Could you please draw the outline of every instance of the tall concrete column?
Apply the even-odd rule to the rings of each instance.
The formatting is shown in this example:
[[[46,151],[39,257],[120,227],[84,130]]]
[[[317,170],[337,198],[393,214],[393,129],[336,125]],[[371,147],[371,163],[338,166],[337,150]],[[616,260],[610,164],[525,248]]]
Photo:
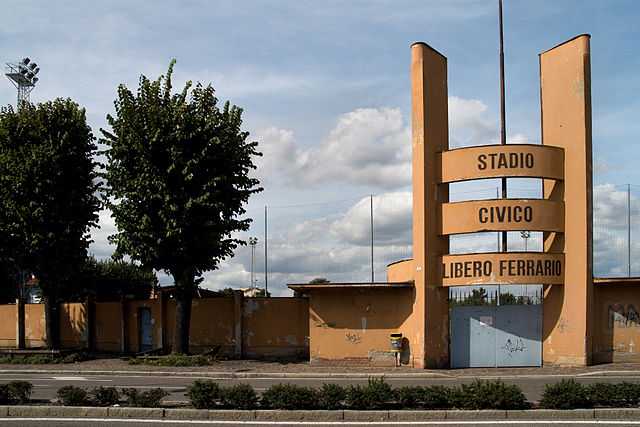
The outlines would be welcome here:
[[[447,62],[446,57],[424,43],[416,43],[411,46],[412,59],[411,70],[412,93],[412,160],[413,200],[413,263],[415,278],[415,296],[411,321],[405,333],[410,343],[415,367],[437,368],[448,367],[449,353],[448,289],[440,287],[438,257],[449,253],[449,238],[440,235],[441,215],[441,203],[448,201],[448,184],[439,185],[439,168],[438,153],[448,149],[448,117]]]
[[[544,250],[548,252],[565,252],[565,286],[546,286],[543,303],[544,316],[543,335],[543,363],[582,366],[590,363],[592,354],[593,296],[592,237],[592,148],[590,58],[590,35],[581,35],[540,54],[542,144],[564,148],[565,174],[564,181],[544,180],[544,198],[565,203],[565,233],[544,233]]]
[[[16,300],[16,349],[26,349],[25,332],[25,303],[23,297],[19,296]]]

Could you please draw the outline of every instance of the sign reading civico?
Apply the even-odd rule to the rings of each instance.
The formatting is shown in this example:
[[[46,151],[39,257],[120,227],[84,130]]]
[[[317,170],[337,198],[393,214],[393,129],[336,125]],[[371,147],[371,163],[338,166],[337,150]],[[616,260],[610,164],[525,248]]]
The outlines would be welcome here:
[[[564,206],[562,202],[536,199],[505,199],[501,200],[488,200],[447,203],[442,203],[442,226],[441,235],[488,231],[516,231],[520,230],[539,231],[551,231],[562,232],[564,225]]]

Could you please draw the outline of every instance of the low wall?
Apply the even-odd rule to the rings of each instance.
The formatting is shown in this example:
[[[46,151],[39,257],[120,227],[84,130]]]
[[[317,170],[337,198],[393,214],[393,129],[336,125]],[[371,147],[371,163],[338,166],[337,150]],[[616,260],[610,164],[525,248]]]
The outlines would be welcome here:
[[[44,347],[46,344],[46,330],[44,308],[44,304],[25,304],[25,344],[27,348],[35,348]],[[15,325],[15,322],[11,322]]]
[[[80,303],[62,303],[60,307],[59,315],[60,319],[60,344],[62,348],[70,348],[77,349],[86,348],[88,336],[87,321],[87,309],[86,304]]]
[[[242,354],[247,357],[275,357],[308,358],[309,354],[308,340],[309,324],[309,309],[307,300],[298,298],[252,298],[244,300],[242,315]]]
[[[0,323],[0,347],[14,347],[16,344],[16,333],[17,331],[16,322],[10,320],[16,319],[17,313],[17,304],[8,304],[6,305],[0,305],[0,319],[3,319]]]
[[[309,315],[310,357],[312,362],[327,360],[348,360],[352,362],[375,363],[379,356],[386,364],[390,348],[390,334],[400,332],[409,335],[409,331],[402,330],[411,314],[413,303],[413,288],[377,289],[371,288],[353,289],[335,289],[315,290],[310,300]],[[409,344],[408,353],[403,358],[411,359]]]
[[[593,355],[594,361],[599,363],[622,362],[640,362],[640,285],[634,284],[616,284],[612,281],[611,283],[603,283],[595,286],[595,295],[594,344]]]
[[[217,350],[219,354],[231,357],[306,357],[308,353],[308,300],[301,298],[244,298],[238,293],[232,297],[194,299],[192,305],[190,336],[190,352],[197,353]],[[172,347],[175,318],[175,300],[150,299],[146,300],[129,300],[121,302],[99,302],[90,306],[85,303],[65,303],[60,305],[60,341],[62,349],[85,349],[89,347],[89,317],[92,316],[94,324],[93,342],[95,351],[136,353],[141,351],[140,340],[141,333],[140,314],[142,309],[149,309],[153,349]],[[45,333],[44,308],[43,304],[25,304],[25,331],[27,348],[45,347]],[[0,317],[6,321],[0,322],[0,346],[12,348],[16,346],[16,305],[0,305]],[[88,307],[92,307],[93,315],[89,313]]]

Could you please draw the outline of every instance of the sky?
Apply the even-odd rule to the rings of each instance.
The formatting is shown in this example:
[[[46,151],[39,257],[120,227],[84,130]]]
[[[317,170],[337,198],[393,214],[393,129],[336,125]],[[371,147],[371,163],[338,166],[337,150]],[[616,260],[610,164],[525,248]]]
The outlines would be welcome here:
[[[241,237],[257,236],[254,264],[255,285],[264,287],[264,211],[268,212],[268,288],[274,295],[289,295],[286,284],[324,276],[333,281],[367,281],[371,279],[370,209],[373,196],[375,279],[383,282],[386,263],[411,256],[410,44],[424,41],[448,57],[450,146],[454,147],[498,143],[498,34],[497,0],[363,0],[310,2],[302,0],[242,1],[4,1],[0,24],[1,62],[15,62],[28,55],[41,66],[40,80],[30,99],[34,102],[69,96],[85,108],[96,137],[106,125],[105,115],[112,112],[118,83],[135,89],[140,74],[155,78],[165,72],[172,57],[177,60],[174,87],[178,89],[188,80],[212,83],[219,97],[244,108],[244,125],[265,155],[256,162],[264,191],[250,200],[246,214],[254,220],[252,228]],[[594,250],[596,276],[616,276],[627,272],[627,184],[631,184],[632,236],[640,229],[640,170],[633,159],[639,155],[640,109],[639,2],[622,0],[504,0],[507,133],[509,142],[540,143],[538,54],[578,34],[591,33],[595,217]],[[251,248],[242,247],[216,271],[206,273],[203,285],[213,289],[251,286]],[[99,258],[109,257],[113,250],[106,238],[116,230],[108,211],[100,214],[101,228],[92,231],[91,253]],[[497,182],[488,179],[472,184],[455,184],[451,191],[453,200],[494,197]],[[496,235],[490,234],[453,239],[453,252],[495,250]],[[534,180],[509,180],[510,196],[539,197],[539,183]],[[0,87],[0,104],[15,104],[16,91],[7,80]],[[631,240],[632,273],[640,276],[640,238]],[[518,233],[510,235],[510,248],[523,249],[525,243]],[[528,250],[540,250],[540,236],[534,233],[527,243]],[[171,278],[159,273],[162,284],[171,284]]]

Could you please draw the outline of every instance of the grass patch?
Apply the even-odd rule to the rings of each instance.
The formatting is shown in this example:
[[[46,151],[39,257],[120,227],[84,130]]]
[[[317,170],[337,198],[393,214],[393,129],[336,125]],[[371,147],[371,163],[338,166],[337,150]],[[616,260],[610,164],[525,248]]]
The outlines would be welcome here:
[[[87,353],[81,352],[77,352],[64,355],[38,354],[19,355],[21,354],[3,355],[0,356],[0,364],[62,364],[75,363],[92,359]]]
[[[172,354],[167,356],[146,356],[133,358],[129,359],[129,364],[134,365],[166,366],[173,367],[182,367],[205,366],[211,365],[215,360],[214,358],[202,355],[194,355]]]

